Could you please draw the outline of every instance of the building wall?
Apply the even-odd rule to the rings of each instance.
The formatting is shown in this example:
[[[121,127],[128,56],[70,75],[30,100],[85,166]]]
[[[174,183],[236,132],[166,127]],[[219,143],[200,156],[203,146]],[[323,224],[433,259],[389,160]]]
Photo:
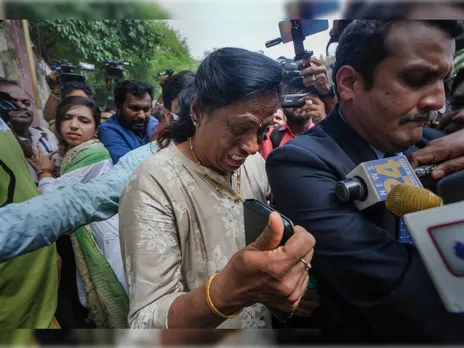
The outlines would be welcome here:
[[[28,59],[23,27],[21,20],[0,20],[0,77],[17,82],[25,91],[35,103],[35,107],[33,126],[37,126],[48,127],[48,123],[44,121],[42,111],[49,95],[50,91],[46,82],[46,77],[48,72],[46,63],[40,58],[34,55],[35,65],[40,102],[35,101],[35,97],[34,90],[32,86],[32,76]]]

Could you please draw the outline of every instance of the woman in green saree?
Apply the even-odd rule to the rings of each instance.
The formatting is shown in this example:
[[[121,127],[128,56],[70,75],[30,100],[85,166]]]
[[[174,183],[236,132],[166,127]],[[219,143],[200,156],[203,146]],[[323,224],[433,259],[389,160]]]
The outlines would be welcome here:
[[[71,237],[72,246],[77,269],[77,283],[79,298],[82,305],[88,309],[97,328],[127,328],[128,299],[126,282],[122,262],[119,236],[118,215],[104,221],[95,223],[79,228]],[[100,112],[95,102],[87,98],[75,97],[70,97],[63,100],[57,108],[56,129],[65,147],[65,152],[61,167],[61,174],[60,178],[55,178],[51,169],[54,168],[52,156],[45,156],[38,150],[35,162],[29,162],[36,168],[39,178],[38,190],[42,193],[51,191],[67,185],[86,182],[103,174],[113,166],[109,153],[96,137],[100,119]]]

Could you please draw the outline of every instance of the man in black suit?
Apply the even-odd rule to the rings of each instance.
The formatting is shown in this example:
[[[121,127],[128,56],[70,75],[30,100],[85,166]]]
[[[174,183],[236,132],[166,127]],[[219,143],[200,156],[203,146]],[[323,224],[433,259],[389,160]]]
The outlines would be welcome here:
[[[453,68],[454,38],[462,32],[457,22],[393,21],[355,21],[346,28],[339,42],[333,74],[338,94],[339,104],[323,122],[271,153],[267,161],[267,172],[278,210],[313,233],[317,240],[313,262],[313,269],[321,294],[321,317],[327,322],[321,323],[327,332],[341,341],[402,342],[463,342],[464,315],[449,314],[444,308],[417,250],[414,245],[399,242],[399,221],[381,205],[360,213],[353,204],[344,204],[338,201],[335,194],[335,184],[360,163],[400,153],[409,155],[442,134],[430,129],[424,130],[424,125],[445,103],[444,80],[450,76]]]

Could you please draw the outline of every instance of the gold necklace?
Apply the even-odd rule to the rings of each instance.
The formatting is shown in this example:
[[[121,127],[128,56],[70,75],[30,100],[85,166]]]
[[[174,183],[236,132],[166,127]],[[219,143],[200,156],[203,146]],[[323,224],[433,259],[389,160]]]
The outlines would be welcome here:
[[[231,195],[226,192],[221,188],[218,186],[214,179],[210,178],[207,173],[205,173],[203,169],[200,167],[201,165],[200,161],[196,157],[192,142],[192,138],[190,137],[187,139],[189,140],[190,148],[193,157],[196,164],[202,169],[203,175],[208,182],[213,185],[217,192],[229,199],[235,201],[243,201],[240,192],[241,171],[238,168],[237,179],[237,189],[235,197]]]

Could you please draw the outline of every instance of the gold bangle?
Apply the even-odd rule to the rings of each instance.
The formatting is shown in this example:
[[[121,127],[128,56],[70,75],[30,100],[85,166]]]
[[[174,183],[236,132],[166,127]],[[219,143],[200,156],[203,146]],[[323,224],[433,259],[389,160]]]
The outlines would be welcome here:
[[[208,280],[205,289],[205,295],[207,304],[211,311],[218,316],[224,319],[232,319],[238,316],[241,312],[241,310],[240,310],[235,313],[231,315],[225,315],[220,312],[214,305],[211,298],[210,293],[210,289],[212,280],[213,280],[217,273],[214,273]]]

